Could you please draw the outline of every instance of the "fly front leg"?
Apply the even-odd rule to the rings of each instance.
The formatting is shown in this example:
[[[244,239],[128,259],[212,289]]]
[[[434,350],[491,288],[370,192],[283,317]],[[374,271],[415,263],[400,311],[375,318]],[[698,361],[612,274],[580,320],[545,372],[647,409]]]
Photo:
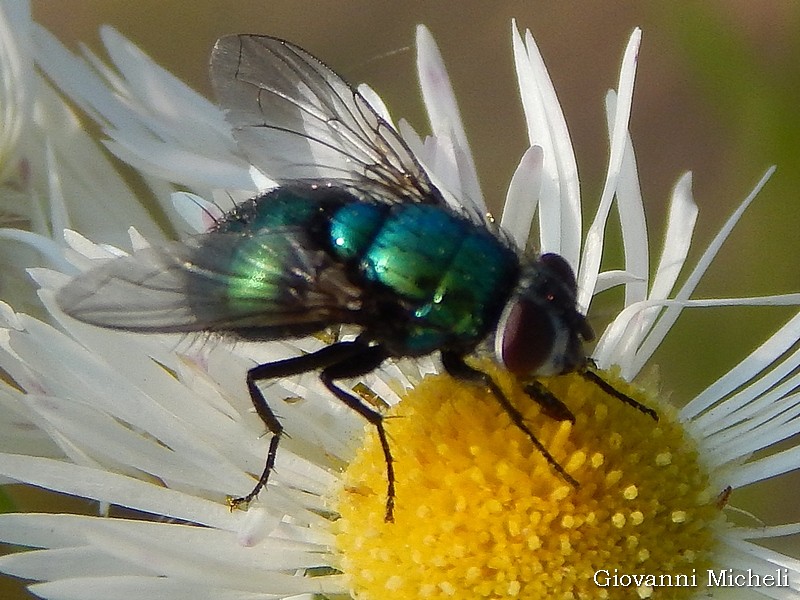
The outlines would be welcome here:
[[[363,352],[364,344],[354,341],[336,343],[309,354],[255,366],[247,372],[246,383],[252,403],[257,413],[272,435],[263,472],[253,489],[246,496],[229,498],[228,503],[232,509],[247,504],[253,500],[267,484],[270,475],[274,467],[278,448],[284,429],[257,384],[260,381],[292,376],[326,367],[332,364],[343,361],[354,355]]]
[[[612,396],[645,414],[649,416],[655,421],[659,421],[658,413],[654,410],[642,404],[619,391],[606,381],[600,375],[587,368],[580,371],[581,376],[586,380],[596,385],[607,394]]]
[[[569,421],[574,424],[575,418],[571,410],[559,399],[542,384],[537,381],[531,381],[523,386],[525,393],[538,403],[546,415],[551,418],[558,421]]]
[[[492,393],[497,399],[504,411],[508,414],[512,421],[529,439],[555,471],[572,486],[578,487],[578,482],[570,475],[563,468],[536,437],[528,427],[521,412],[511,403],[491,376],[466,364],[462,356],[451,352],[442,352],[441,356],[444,369],[454,378],[482,384],[489,388]]]

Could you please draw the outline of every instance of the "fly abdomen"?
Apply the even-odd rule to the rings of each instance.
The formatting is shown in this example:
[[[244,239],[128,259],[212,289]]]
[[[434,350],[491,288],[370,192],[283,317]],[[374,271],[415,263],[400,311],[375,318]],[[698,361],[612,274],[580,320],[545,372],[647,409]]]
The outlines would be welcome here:
[[[344,203],[353,201],[353,197],[343,190],[305,186],[277,188],[240,205],[225,215],[215,228],[216,233],[242,234],[231,250],[226,271],[233,275],[227,281],[230,306],[246,305],[255,299],[270,300],[283,304],[293,301],[291,296],[297,293],[297,286],[287,285],[292,279],[291,267],[297,267],[297,260],[301,258],[306,262],[313,261],[314,254],[324,251],[317,231],[325,229],[329,214]],[[305,248],[297,249],[298,238],[304,241]],[[304,269],[310,274],[313,269]]]

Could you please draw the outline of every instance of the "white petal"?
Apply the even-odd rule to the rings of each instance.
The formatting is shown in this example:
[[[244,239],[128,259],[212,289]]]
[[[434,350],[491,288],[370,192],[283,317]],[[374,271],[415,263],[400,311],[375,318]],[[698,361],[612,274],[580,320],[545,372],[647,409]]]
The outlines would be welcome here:
[[[686,174],[676,184],[670,205],[667,230],[662,254],[648,298],[652,300],[666,299],[683,265],[690,245],[697,215],[697,207],[691,197],[691,174]],[[629,326],[625,332],[626,341],[624,346],[617,346],[615,350],[615,362],[621,366],[625,375],[632,377],[637,369],[636,365],[637,361],[635,354],[638,350],[643,340],[649,333],[663,309],[663,304],[639,312],[636,316],[635,326]],[[631,304],[631,298],[626,298],[626,306]],[[597,286],[596,293],[602,290]]]
[[[762,177],[748,196],[731,216],[709,245],[693,271],[675,296],[677,300],[688,299],[722,245],[738,221],[774,172],[775,168],[771,167]],[[679,304],[666,309],[639,348],[635,359],[632,365],[632,373],[637,373],[652,355],[679,316],[682,308]]]
[[[794,345],[800,337],[800,313],[798,313],[778,331],[740,363],[698,395],[680,411],[682,419],[691,420],[699,427],[703,427],[705,422],[712,422],[728,413],[732,408],[725,403],[715,408],[710,408],[723,398],[753,378],[769,366],[780,356]]]
[[[134,227],[129,227],[127,231],[129,236],[132,250],[136,251],[147,248],[151,246],[150,242]]]
[[[148,570],[142,570],[118,560],[103,550],[84,547],[16,553],[0,558],[0,568],[3,572],[16,577],[33,580],[54,580],[68,578],[92,576],[110,576],[140,574],[149,574]]]
[[[625,147],[616,191],[617,205],[621,228],[626,272],[632,276],[632,281],[626,284],[624,306],[646,299],[647,295],[649,272],[649,247],[643,202],[638,176],[635,155],[630,133],[626,131]],[[616,111],[616,95],[612,91],[606,96],[607,102],[606,112],[609,138],[613,135],[613,117]]]
[[[417,28],[417,64],[420,86],[434,137],[442,141],[442,148],[448,152],[450,162],[458,167],[462,194],[461,203],[470,207],[476,214],[485,215],[487,210],[480,187],[477,174],[455,97],[437,45],[427,28],[420,24]]]
[[[424,141],[409,122],[404,119],[400,119],[398,126],[398,130],[406,144],[408,144],[415,156],[420,160],[427,161],[428,155]]]
[[[723,536],[722,539],[725,544],[720,550],[722,562],[716,563],[744,572],[751,570],[755,574],[774,576],[777,568],[784,568],[788,570],[788,577],[789,587],[761,587],[756,589],[758,593],[777,600],[796,600],[800,591],[800,561],[790,557],[732,536]],[[748,597],[756,590],[750,589]]]
[[[125,237],[120,235],[129,225],[134,225],[152,240],[162,239],[164,234],[135,195],[115,170],[107,155],[90,137],[77,118],[56,93],[41,79],[37,94],[37,109],[34,116],[37,126],[47,132],[49,146],[52,152],[48,167],[56,170],[56,174],[50,177],[48,191],[53,189],[54,177],[58,178],[60,193],[64,199],[69,223],[79,230],[90,233],[99,240],[119,244]],[[62,216],[59,220],[62,224],[67,218]],[[59,231],[55,230],[53,234],[58,235]]]
[[[73,267],[64,257],[63,248],[52,240],[41,235],[17,229],[10,229],[0,228],[0,239],[11,240],[23,243],[34,249],[44,257],[52,267],[68,271],[72,271]]]
[[[635,376],[636,372],[630,364],[617,360],[621,356],[626,357],[633,356],[628,348],[638,337],[634,335],[628,336],[627,332],[629,328],[638,327],[643,315],[655,309],[660,310],[664,308],[674,309],[719,307],[724,306],[795,306],[800,304],[800,293],[768,296],[727,298],[693,299],[686,300],[656,299],[634,303],[621,311],[603,333],[595,348],[593,356],[599,366],[606,368],[613,364],[622,367],[622,376],[629,380]]]
[[[642,280],[627,271],[621,270],[610,270],[599,273],[596,286],[596,294],[620,285],[629,285]]]
[[[0,412],[3,416],[0,420],[0,452],[6,452],[51,457],[63,457],[62,453],[50,438],[36,423],[36,419],[25,404],[26,394],[3,382],[0,386]],[[6,479],[3,483],[9,483]]]
[[[246,592],[236,589],[221,588],[195,583],[163,578],[125,577],[66,579],[50,583],[36,584],[29,586],[30,591],[40,597],[50,600],[108,600],[108,598],[123,598],[127,600],[151,600],[158,599],[181,600],[273,600],[290,597],[294,600],[299,600],[313,596],[297,596],[295,591],[277,596],[263,592]],[[297,581],[305,581],[306,585],[303,591],[308,591],[308,579],[297,577]],[[337,586],[333,593],[344,593],[342,586]]]
[[[693,198],[692,191],[692,175],[689,171],[679,179],[674,188],[669,207],[667,226],[662,253],[649,296],[652,299],[667,298],[684,264],[691,242],[697,218],[698,208]]]
[[[731,465],[719,470],[719,475],[728,485],[737,488],[791,472],[800,469],[800,447],[797,446],[745,464]],[[796,431],[796,427],[787,430],[786,435],[780,441],[789,439]],[[750,447],[758,447],[761,442],[757,442]]]
[[[30,5],[26,2],[11,2],[0,5],[0,66],[2,66],[2,78],[0,78],[0,108],[3,112],[0,116],[0,152],[4,155],[14,152],[24,130],[28,126],[32,107],[31,95],[33,90],[34,74],[30,33],[31,23]],[[8,161],[9,156],[3,156],[4,160],[0,162],[0,167],[7,170],[15,161]]]
[[[249,171],[249,167],[245,161],[203,156],[190,149],[183,149],[172,143],[162,141],[149,134],[141,135],[130,132],[108,131],[113,140],[105,141],[104,145],[118,158],[138,170],[174,183],[190,186],[196,189],[200,186],[211,188],[229,188],[239,190],[251,189],[255,193]]]
[[[543,173],[540,200],[540,252],[558,252],[575,268],[577,268],[581,244],[581,214],[579,184],[576,161],[565,119],[544,63],[530,31],[526,30],[524,44],[514,21],[512,25],[512,39],[515,63],[522,102],[527,124],[529,145],[543,147]]]
[[[753,539],[764,539],[782,537],[800,534],[800,523],[791,523],[786,525],[774,526],[765,526],[756,528],[736,527],[731,532],[732,535],[740,539],[748,540]]]
[[[799,363],[796,353],[791,359],[784,362],[766,376],[741,392],[731,397],[731,401],[737,404],[741,402],[740,398],[746,398],[748,402],[711,425],[716,430],[709,434],[703,431],[704,446],[708,451],[708,460],[720,464],[736,461],[747,458],[753,453],[789,438],[796,434],[800,428],[800,397],[796,394],[790,394],[800,383],[800,376],[792,377],[765,393],[758,395],[762,390],[757,388],[767,387],[774,383],[775,378],[794,370]],[[763,380],[770,380],[766,384],[762,385]]]
[[[53,584],[54,588],[64,583],[63,579],[89,581],[99,589],[113,590],[122,578],[136,577],[145,586],[157,579],[173,582],[177,590],[190,589],[197,582],[216,589],[265,594],[293,594],[305,592],[332,593],[343,591],[341,576],[306,577],[294,576],[294,572],[306,568],[330,564],[327,554],[327,542],[307,530],[296,530],[273,518],[271,527],[275,535],[254,546],[242,546],[234,531],[180,524],[66,515],[0,515],[0,537],[14,544],[54,549],[0,558],[0,566],[27,578],[62,580]],[[98,563],[87,559],[93,555],[98,556]],[[75,561],[80,554],[85,558],[79,563]]]
[[[50,203],[50,223],[54,232],[60,232],[71,226],[67,209],[63,194],[57,163],[52,145],[49,139],[46,142],[45,152],[48,181],[48,187]]]
[[[232,479],[224,474],[238,471],[231,465],[212,465],[210,460],[199,465],[187,454],[174,452],[150,437],[137,434],[106,414],[83,404],[60,398],[51,398],[27,394],[26,401],[59,435],[71,441],[73,446],[80,448],[100,464],[111,466],[124,465],[124,472],[135,475],[137,470],[148,474],[168,483],[170,487],[185,489],[189,486],[202,486],[206,489],[234,489]],[[248,478],[236,483],[245,488],[249,483]]]
[[[796,351],[784,360],[775,360],[768,373],[757,379],[753,379],[747,387],[725,399],[724,404],[693,418],[693,425],[702,430],[704,436],[712,446],[720,440],[728,439],[729,429],[740,423],[756,424],[770,412],[778,410],[781,404],[787,400],[786,396],[800,383],[800,376],[789,377],[800,364],[800,351]],[[764,445],[759,448],[764,448],[775,441],[763,440]],[[766,347],[764,352],[771,352]],[[742,456],[749,454],[744,452]]]
[[[246,189],[252,185],[248,175],[249,164],[238,156],[234,140],[220,110],[155,63],[133,44],[111,28],[103,28],[102,35],[119,75],[87,51],[88,58],[82,59],[69,52],[45,29],[37,27],[34,33],[38,49],[37,60],[49,77],[86,112],[101,124],[112,139],[107,146],[120,157],[145,173],[207,193],[212,187]]]
[[[542,148],[538,146],[531,146],[523,155],[515,171],[509,186],[500,225],[516,243],[521,250],[525,248],[529,237],[534,215],[537,209],[542,182],[543,156]]]
[[[113,416],[142,430],[194,463],[197,471],[213,471],[225,479],[225,483],[210,478],[206,481],[219,496],[252,486],[252,479],[242,471],[248,465],[255,471],[260,470],[266,453],[265,442],[257,440],[247,426],[232,421],[196,398],[156,362],[148,358],[148,354],[164,365],[174,364],[175,356],[166,345],[160,349],[150,340],[137,341],[135,336],[116,335],[89,327],[85,327],[87,346],[92,350],[85,350],[48,326],[29,318],[24,321],[27,333],[12,335],[11,346],[34,376],[40,388],[57,397],[80,399]],[[19,382],[27,382],[32,378],[13,364],[5,364]],[[109,382],[113,382],[114,396],[107,394]],[[98,359],[102,351],[110,359],[106,362]]]
[[[432,183],[442,194],[446,203],[457,212],[463,212],[465,205],[469,213],[478,218],[482,218],[486,211],[477,213],[474,203],[465,200],[458,160],[458,154],[455,150],[449,137],[442,136],[438,137],[428,136],[424,141],[407,121],[401,119],[399,123],[399,132],[429,177]]]
[[[187,525],[155,524],[151,527],[105,520],[94,524],[86,532],[87,541],[93,546],[143,569],[149,568],[158,575],[248,591],[270,593],[283,593],[309,590],[309,582],[302,583],[302,577],[287,576],[275,572],[316,566],[326,560],[319,555],[323,549],[319,547],[312,548],[317,554],[310,553],[305,545],[294,542],[270,541],[260,547],[242,547],[233,533]]]
[[[610,141],[610,151],[608,171],[596,216],[587,234],[578,275],[578,305],[588,311],[597,280],[602,253],[605,226],[617,188],[619,176],[622,166],[628,134],[628,127],[632,103],[633,89],[639,46],[641,39],[641,32],[637,27],[632,34],[625,52],[620,73],[618,96]]]
[[[175,130],[175,125],[180,125],[181,139],[188,144],[205,142],[210,139],[230,140],[229,127],[225,124],[223,116],[218,107],[190,88],[182,81],[158,65],[135,45],[110,26],[103,26],[99,32],[110,57],[126,84],[127,89],[146,106],[152,107],[155,113],[169,117],[170,125],[168,130],[155,130],[155,134]]]
[[[155,599],[188,600],[264,600],[264,594],[246,594],[237,590],[223,590],[206,585],[161,578],[127,576],[63,579],[52,582],[31,585],[27,588],[36,596],[49,600],[106,600],[110,598],[124,598],[128,600],[151,600]]]
[[[166,488],[102,470],[73,465],[50,459],[10,454],[0,454],[0,474],[18,481],[64,493],[101,501],[106,501],[116,505],[227,530],[235,530],[238,522],[242,517],[220,502],[214,502]]]

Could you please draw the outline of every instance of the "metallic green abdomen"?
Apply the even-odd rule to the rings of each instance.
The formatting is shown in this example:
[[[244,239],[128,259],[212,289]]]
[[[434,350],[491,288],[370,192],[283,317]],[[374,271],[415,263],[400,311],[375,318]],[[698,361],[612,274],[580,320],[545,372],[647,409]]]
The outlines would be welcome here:
[[[240,234],[241,238],[227,261],[228,283],[227,300],[233,308],[245,308],[251,302],[272,300],[283,306],[291,303],[298,304],[298,300],[292,298],[293,288],[286,285],[293,280],[292,269],[302,268],[296,264],[298,258],[326,250],[327,233],[331,214],[346,203],[353,201],[353,197],[342,190],[304,187],[280,188],[242,204],[226,215],[226,219],[217,224],[216,231],[221,234]],[[302,242],[303,248],[297,247]]]

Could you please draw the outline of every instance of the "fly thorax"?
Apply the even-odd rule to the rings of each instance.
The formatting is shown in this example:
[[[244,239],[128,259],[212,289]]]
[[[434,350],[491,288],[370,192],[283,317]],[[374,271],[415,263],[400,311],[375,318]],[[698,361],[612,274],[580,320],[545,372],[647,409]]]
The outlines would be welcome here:
[[[378,229],[369,231],[370,243],[359,247],[359,275],[364,285],[383,301],[387,310],[373,319],[373,328],[381,331],[382,343],[402,355],[421,355],[445,348],[457,352],[471,351],[492,329],[503,303],[516,285],[519,269],[517,255],[499,239],[462,216],[435,204],[412,203],[392,205],[381,217]],[[340,210],[348,225],[362,221],[353,214],[361,206]]]
[[[554,254],[545,254],[525,265],[519,286],[504,308],[497,326],[494,343],[495,358],[512,372],[522,377],[558,374],[573,371],[586,363],[582,342],[594,337],[584,317],[576,308],[577,288],[573,271],[563,258]]]

